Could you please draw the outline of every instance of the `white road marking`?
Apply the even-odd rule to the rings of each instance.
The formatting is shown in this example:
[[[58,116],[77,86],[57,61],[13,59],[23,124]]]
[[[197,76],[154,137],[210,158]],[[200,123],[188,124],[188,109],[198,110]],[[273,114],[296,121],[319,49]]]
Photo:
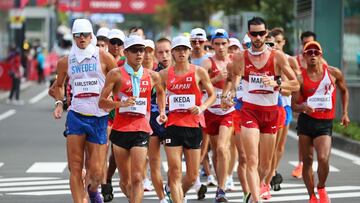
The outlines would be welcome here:
[[[9,187],[22,186],[26,185],[29,186],[34,185],[32,186],[39,185],[47,185],[64,184],[69,184],[69,180],[50,180],[46,181],[25,181],[27,182],[22,181],[16,182],[0,183],[0,187]]]
[[[331,153],[335,155],[351,161],[356,164],[356,163],[360,162],[360,157],[346,152],[344,152],[340,150],[333,148],[331,149]],[[289,130],[288,135],[290,137],[294,139],[298,140],[298,136],[297,136],[296,132],[295,132],[291,130]]]
[[[48,89],[43,90],[41,93],[40,93],[31,99],[29,101],[30,104],[33,104],[39,101],[48,95]]]
[[[16,110],[15,109],[11,109],[2,114],[0,114],[0,121],[5,119],[15,114],[16,112]]]
[[[39,186],[21,187],[12,187],[0,188],[0,192],[13,192],[26,191],[30,191],[47,190],[51,190],[58,189],[56,190],[63,189],[70,189],[70,185],[66,184],[67,185],[52,185],[48,186],[48,185],[43,186]]]
[[[163,169],[166,173],[168,170],[168,165],[167,161],[163,161],[162,164]],[[182,161],[182,172],[186,172],[186,162],[184,161]]]
[[[331,165],[329,167],[329,171],[332,172],[340,172],[340,170]],[[312,164],[313,170],[313,171],[317,171],[318,166],[318,162],[317,161],[313,161],[313,166]],[[298,161],[289,161],[288,163],[296,167],[298,165]]]
[[[0,182],[9,182],[24,181],[32,181],[47,180],[55,180],[60,178],[50,177],[24,177],[22,178],[0,178]]]
[[[63,173],[63,172],[67,166],[67,162],[36,162],[25,172],[28,173]]]

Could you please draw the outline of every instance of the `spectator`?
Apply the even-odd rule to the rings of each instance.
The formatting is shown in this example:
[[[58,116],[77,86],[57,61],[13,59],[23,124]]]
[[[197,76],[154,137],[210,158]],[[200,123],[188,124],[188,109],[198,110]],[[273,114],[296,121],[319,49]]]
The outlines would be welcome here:
[[[42,52],[42,48],[40,47],[39,46],[36,50],[36,54],[34,58],[35,58],[37,62],[38,78],[38,83],[40,84],[44,82],[45,82],[44,69],[45,61],[45,57],[43,53]]]
[[[12,85],[9,97],[7,101],[8,104],[12,103],[13,104],[18,105],[22,105],[25,103],[21,100],[19,100],[20,92],[20,86],[22,74],[21,65],[21,59],[19,50],[14,47],[11,50],[7,59],[10,65],[10,67],[9,74],[12,80]],[[13,102],[13,97],[15,94],[15,99]]]

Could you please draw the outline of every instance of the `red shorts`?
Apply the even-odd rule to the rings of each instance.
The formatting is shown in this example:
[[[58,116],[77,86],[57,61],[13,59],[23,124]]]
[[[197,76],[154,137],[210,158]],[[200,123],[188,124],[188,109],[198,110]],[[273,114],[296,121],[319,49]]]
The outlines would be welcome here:
[[[279,110],[278,123],[278,129],[280,129],[284,127],[286,118],[286,112],[284,107],[280,106],[279,105],[279,109],[278,112]]]
[[[260,109],[258,110],[248,108],[244,105],[240,111],[241,121],[241,126],[243,126],[247,128],[256,128],[260,130],[260,133],[269,133],[274,134],[277,132],[278,126],[278,120],[279,112],[277,108],[273,110],[265,111]]]
[[[240,110],[235,110],[233,113],[233,122],[235,133],[235,134],[239,134],[241,131],[241,115]]]
[[[210,135],[218,135],[219,133],[219,127],[222,126],[231,127],[233,126],[233,122],[232,113],[230,113],[223,115],[218,115],[214,114],[207,110],[204,113],[206,128],[204,128],[204,132]]]

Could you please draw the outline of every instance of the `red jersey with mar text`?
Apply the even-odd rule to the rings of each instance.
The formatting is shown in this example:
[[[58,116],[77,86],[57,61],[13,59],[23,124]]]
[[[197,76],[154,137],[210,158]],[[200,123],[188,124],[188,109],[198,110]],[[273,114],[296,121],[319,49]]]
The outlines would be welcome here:
[[[308,115],[317,119],[333,119],[335,116],[336,89],[334,83],[331,79],[330,75],[328,71],[328,66],[324,63],[322,67],[323,69],[323,76],[321,80],[317,81],[312,81],[309,77],[306,69],[302,70],[303,82],[302,95],[303,101],[307,103],[308,106],[312,107],[316,111]]]
[[[264,85],[262,81],[262,77],[266,75],[275,80],[280,76],[275,76],[275,65],[274,61],[275,57],[275,50],[271,50],[270,56],[269,56],[268,60],[264,66],[260,68],[255,67],[255,66],[251,61],[249,57],[249,53],[246,49],[244,55],[245,66],[243,80],[242,79],[243,91],[243,95],[244,107],[250,108],[258,110],[277,110],[278,96],[279,93],[278,88],[276,88]]]
[[[138,98],[136,98],[136,104],[133,106],[116,108],[115,112],[115,116],[114,123],[112,129],[123,132],[136,132],[140,131],[152,134],[152,130],[149,123],[150,116],[151,92],[151,77],[148,70],[144,69],[143,75],[140,81],[140,94]],[[129,97],[133,96],[131,78],[129,74],[126,71],[124,67],[120,68],[122,78],[119,93],[114,96],[115,101],[125,101]]]
[[[194,65],[190,65],[190,69],[187,73],[180,75],[176,75],[174,67],[170,67],[168,71],[167,90],[167,101],[169,108],[168,120],[165,127],[172,125],[186,127],[195,127],[204,126],[203,114],[195,115],[188,110],[187,109],[194,106],[200,106],[202,94],[199,88],[198,88],[195,76],[196,72],[196,68]]]

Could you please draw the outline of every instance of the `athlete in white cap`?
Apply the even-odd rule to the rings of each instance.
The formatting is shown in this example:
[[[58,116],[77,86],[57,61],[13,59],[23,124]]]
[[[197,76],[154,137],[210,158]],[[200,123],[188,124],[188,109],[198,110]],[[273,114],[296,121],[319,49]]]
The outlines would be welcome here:
[[[54,96],[56,100],[54,114],[55,119],[60,119],[63,111],[62,104],[64,93],[63,89],[66,77],[69,77],[69,82],[73,89],[73,95],[66,121],[66,130],[64,134],[67,136],[67,151],[70,174],[70,187],[74,203],[82,203],[85,196],[84,187],[82,180],[82,170],[84,163],[84,153],[86,148],[88,153],[90,181],[87,188],[91,203],[102,203],[103,201],[100,194],[97,190],[103,176],[103,167],[105,160],[106,145],[107,141],[106,135],[107,121],[107,111],[98,107],[100,92],[104,85],[105,80],[105,76],[112,68],[116,67],[112,57],[104,51],[96,47],[96,39],[90,22],[86,19],[76,19],[73,25],[72,31],[74,43],[69,56],[60,59],[57,65],[57,71],[58,75],[54,89]]]

